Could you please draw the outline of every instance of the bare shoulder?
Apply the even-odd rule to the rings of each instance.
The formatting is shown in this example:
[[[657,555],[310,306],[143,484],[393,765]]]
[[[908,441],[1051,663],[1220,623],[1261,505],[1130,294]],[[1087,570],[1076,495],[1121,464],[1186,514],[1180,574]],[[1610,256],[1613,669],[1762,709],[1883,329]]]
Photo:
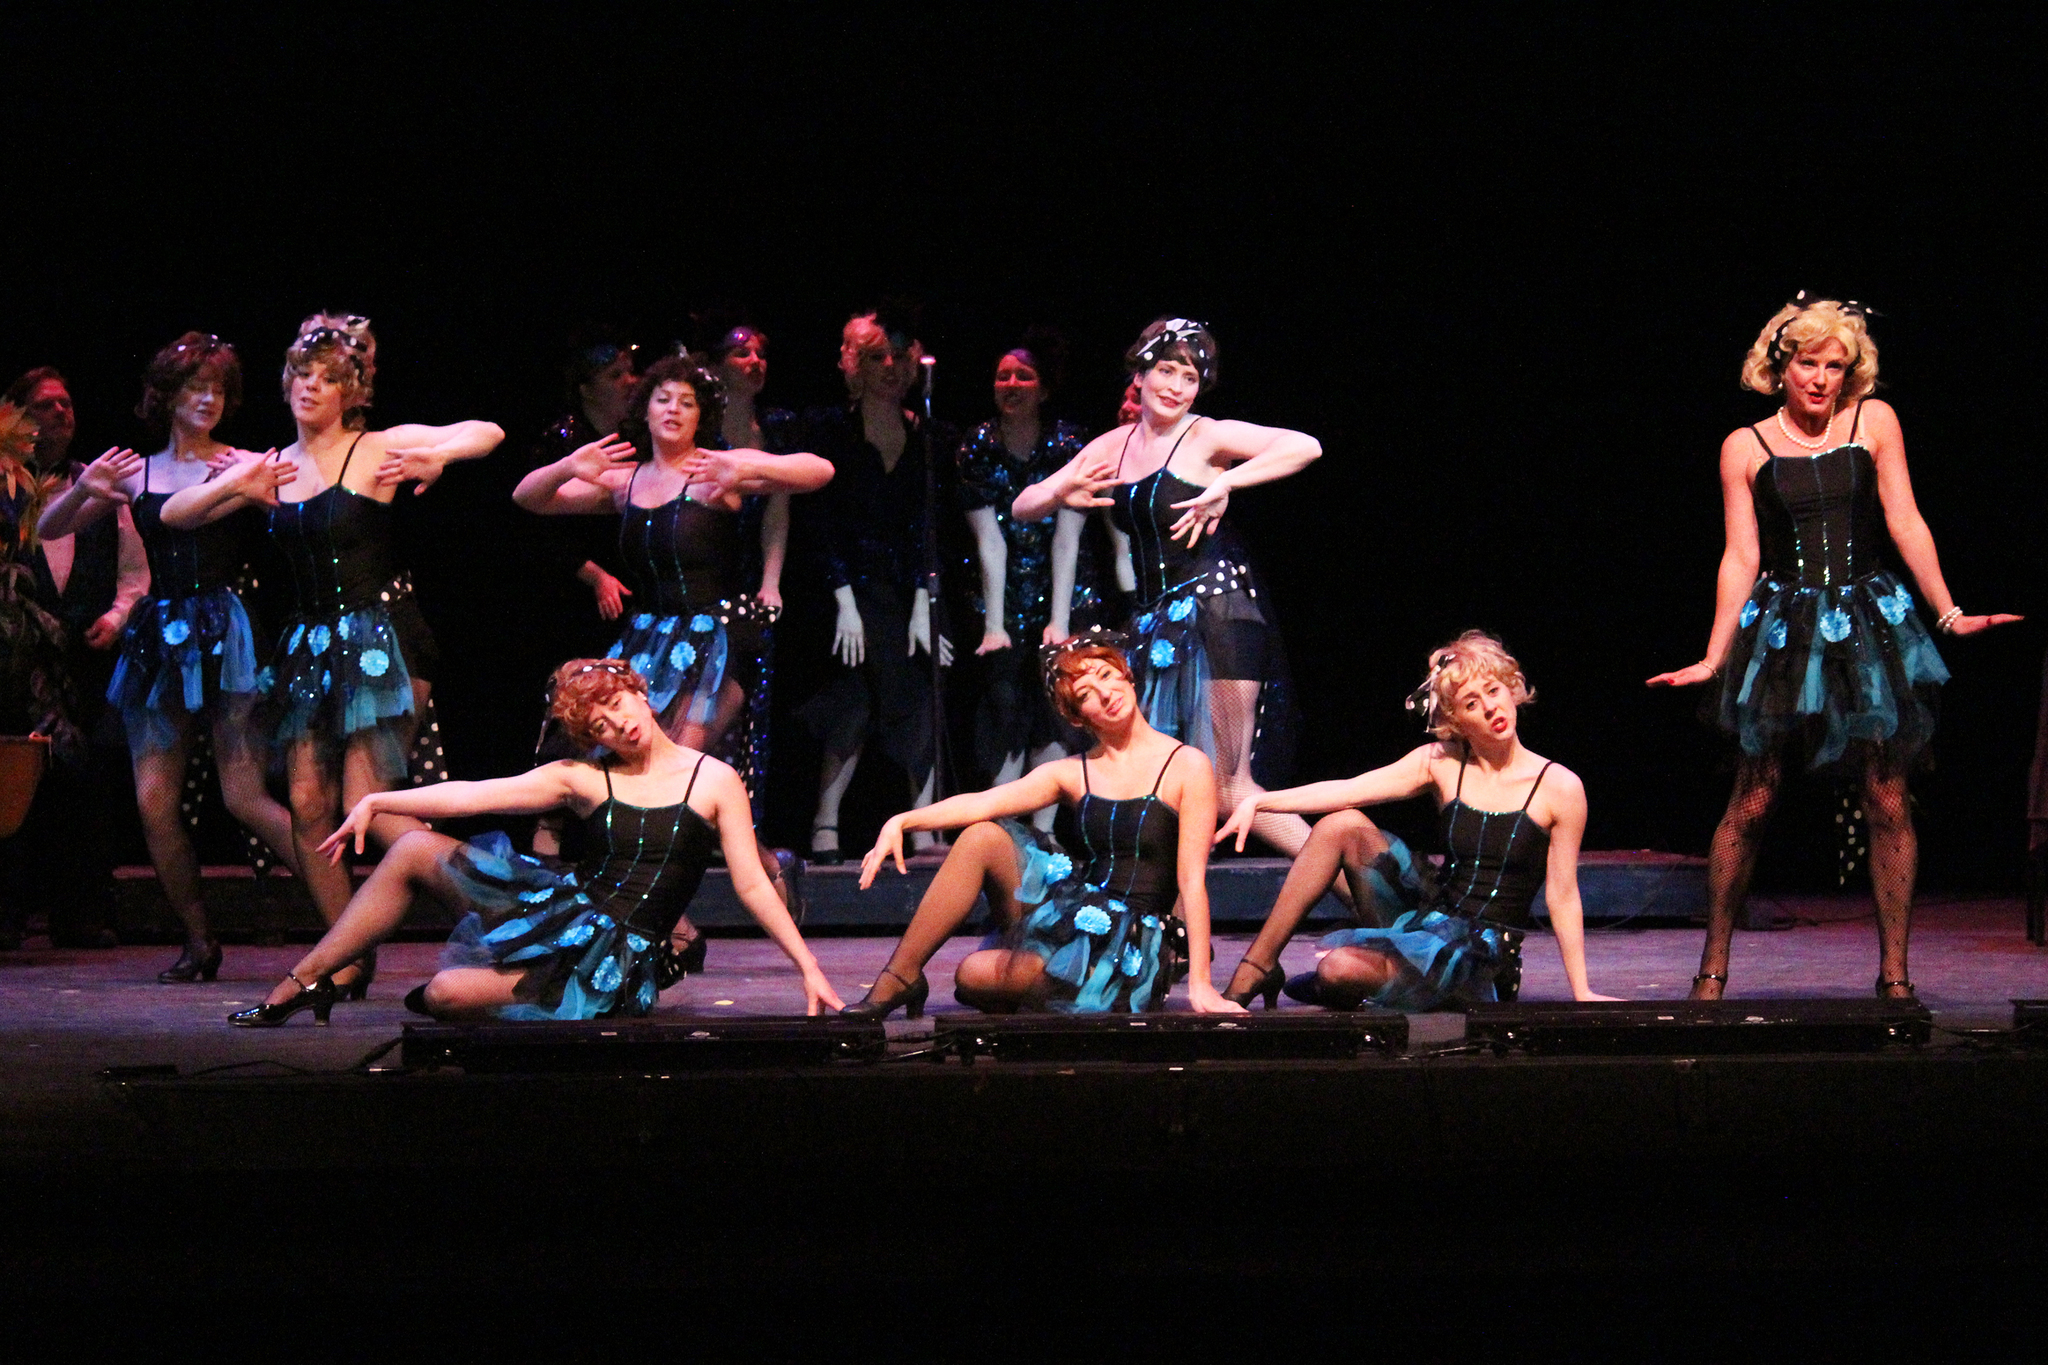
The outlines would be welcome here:
[[[1875,439],[1880,445],[1896,443],[1903,431],[1895,409],[1884,399],[1870,398],[1861,403],[1861,413],[1856,419],[1861,435]]]
[[[1117,449],[1128,437],[1134,425],[1128,423],[1114,427],[1091,439],[1083,447],[1075,459],[1083,461],[1094,459]]]
[[[1746,425],[1735,428],[1725,437],[1720,450],[1721,461],[1724,469],[1732,462],[1745,469],[1751,462],[1768,457],[1769,453],[1759,438],[1753,427]]]
[[[1541,769],[1539,798],[1555,818],[1575,814],[1582,819],[1587,809],[1587,797],[1582,779],[1574,772],[1562,764],[1532,756],[1549,765]]]

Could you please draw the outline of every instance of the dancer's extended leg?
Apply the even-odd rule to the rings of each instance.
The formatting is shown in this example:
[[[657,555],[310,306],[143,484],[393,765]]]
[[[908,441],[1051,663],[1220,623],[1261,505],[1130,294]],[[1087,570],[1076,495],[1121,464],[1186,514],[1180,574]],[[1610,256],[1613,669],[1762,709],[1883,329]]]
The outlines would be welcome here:
[[[1775,753],[1759,757],[1745,757],[1739,765],[1729,803],[1713,837],[1709,860],[1707,928],[1699,972],[1692,986],[1692,999],[1721,999],[1726,985],[1731,941],[1735,920],[1746,898],[1761,836],[1782,782],[1782,761]]]

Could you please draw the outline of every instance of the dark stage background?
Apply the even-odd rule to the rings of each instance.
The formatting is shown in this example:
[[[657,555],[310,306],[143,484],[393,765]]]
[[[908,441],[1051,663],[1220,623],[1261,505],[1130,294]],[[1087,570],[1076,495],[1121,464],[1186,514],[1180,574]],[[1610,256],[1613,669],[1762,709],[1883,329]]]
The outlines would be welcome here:
[[[580,320],[614,319],[660,346],[705,308],[741,308],[774,337],[769,401],[792,407],[837,399],[837,325],[887,293],[921,299],[945,419],[981,420],[994,359],[1033,321],[1061,325],[1074,343],[1065,413],[1099,429],[1115,409],[1121,348],[1158,313],[1208,318],[1222,341],[1224,382],[1207,411],[1307,429],[1327,453],[1306,475],[1234,500],[1280,605],[1308,722],[1301,777],[1341,775],[1395,757],[1418,738],[1400,704],[1431,646],[1475,624],[1504,634],[1541,690],[1526,737],[1585,776],[1595,846],[1703,851],[1728,780],[1691,697],[1646,692],[1643,678],[1700,657],[1721,539],[1715,451],[1724,432],[1771,409],[1736,386],[1736,368],[1762,320],[1801,287],[1867,301],[1949,583],[1968,609],[2034,612],[2026,625],[1953,644],[1937,767],[1918,783],[1926,885],[1958,889],[2015,885],[2043,631],[2041,417],[2040,27],[2005,15],[1811,25],[1778,8],[1632,27],[1524,20],[1508,27],[1447,9],[1386,26],[1268,8],[1256,20],[1178,8],[1121,18],[1084,8],[849,23],[812,8],[671,6],[656,20],[599,9],[516,27],[504,9],[341,9],[314,25],[207,14],[13,22],[1,370],[55,362],[75,383],[82,455],[141,438],[129,413],[145,356],[188,326],[235,340],[251,369],[249,405],[221,434],[251,447],[291,439],[269,376],[299,317],[322,306],[370,314],[382,344],[377,423],[489,416],[513,436],[497,457],[454,472],[413,508],[422,595],[449,657],[438,691],[458,775],[511,772],[528,756],[545,667],[520,616],[535,541],[506,497],[541,426],[558,410],[561,343]],[[1832,881],[1826,789],[1806,793],[1784,818],[1817,837],[1779,841],[1765,884]],[[782,725],[768,834],[801,840],[815,757]],[[780,696],[798,701],[820,674],[829,617],[785,631]],[[876,763],[862,779],[856,845],[895,788]]]

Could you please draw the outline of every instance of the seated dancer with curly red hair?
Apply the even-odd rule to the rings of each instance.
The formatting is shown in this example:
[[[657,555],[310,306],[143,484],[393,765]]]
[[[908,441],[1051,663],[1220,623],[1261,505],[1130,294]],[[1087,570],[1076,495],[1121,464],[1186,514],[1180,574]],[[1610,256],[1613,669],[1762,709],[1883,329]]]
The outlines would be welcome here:
[[[1315,825],[1263,927],[1233,975],[1226,998],[1243,1004],[1260,995],[1271,1009],[1283,984],[1292,998],[1348,1010],[1365,1003],[1415,1012],[1512,997],[1519,983],[1519,946],[1536,892],[1546,890],[1550,918],[1574,999],[1599,1000],[1587,984],[1577,860],[1588,807],[1577,775],[1521,746],[1517,711],[1535,697],[1515,659],[1491,636],[1472,630],[1432,655],[1429,675],[1407,704],[1421,713],[1434,739],[1390,765],[1348,779],[1254,794],[1241,803],[1215,839],[1235,838],[1240,850],[1260,810],[1328,814]],[[1289,980],[1278,965],[1281,952],[1306,913],[1341,869],[1367,926],[1327,935],[1317,971]],[[1426,794],[1436,799],[1448,859],[1434,880],[1398,837],[1380,829],[1357,808]]]
[[[1045,652],[1044,679],[1062,715],[1094,737],[1087,753],[1054,761],[989,791],[957,796],[891,817],[862,864],[863,889],[891,857],[902,871],[905,833],[964,827],[875,986],[848,1014],[882,1019],[900,1005],[920,1015],[929,993],[922,966],[967,918],[982,892],[1007,928],[1008,946],[971,953],[954,973],[960,1002],[992,1012],[1037,1006],[1063,1012],[1132,1011],[1160,1008],[1173,981],[1178,931],[1184,927],[1189,962],[1208,963],[1209,917],[1205,878],[1216,804],[1212,768],[1201,752],[1159,733],[1144,719],[1120,637],[1097,631]],[[1075,806],[1086,862],[1076,862],[1018,820],[1058,799]],[[1238,1010],[1216,993],[1202,964],[1189,977],[1189,1002],[1204,1012]]]
[[[722,847],[738,899],[801,972],[808,1013],[842,1005],[764,874],[753,836],[749,795],[731,766],[670,741],[649,703],[645,679],[617,659],[566,662],[553,676],[550,711],[580,744],[610,751],[597,761],[571,759],[548,763],[521,776],[366,794],[320,851],[337,861],[351,841],[359,854],[377,817],[394,814],[420,819],[490,814],[533,814],[566,806],[586,823],[589,853],[574,872],[560,873],[514,851],[503,833],[464,843],[419,828],[398,838],[335,924],[260,1005],[229,1017],[236,1025],[276,1026],[307,1007],[323,1022],[338,994],[330,976],[392,934],[421,893],[468,910],[443,953],[443,969],[406,999],[409,1007],[439,1018],[579,1019],[648,1014],[675,976],[669,939],[717,847]]]

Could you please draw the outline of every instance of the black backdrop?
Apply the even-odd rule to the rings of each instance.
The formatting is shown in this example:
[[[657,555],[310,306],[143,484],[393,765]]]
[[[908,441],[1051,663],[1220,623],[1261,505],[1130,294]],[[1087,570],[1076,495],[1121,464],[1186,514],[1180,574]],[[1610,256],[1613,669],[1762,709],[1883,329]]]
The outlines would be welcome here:
[[[1162,311],[1210,319],[1222,341],[1225,380],[1207,410],[1310,430],[1327,453],[1307,474],[1234,501],[1280,603],[1308,720],[1303,777],[1343,774],[1395,756],[1417,737],[1399,705],[1431,645],[1473,624],[1503,633],[1542,691],[1526,735],[1587,779],[1594,846],[1702,850],[1727,786],[1691,698],[1646,692],[1642,678],[1700,656],[1721,538],[1714,451],[1726,430],[1770,411],[1734,379],[1755,328],[1800,287],[1878,306],[1884,372],[1951,586],[1969,609],[2041,612],[2044,486],[2039,453],[2041,29],[2008,17],[1818,24],[1776,8],[1624,27],[1427,10],[1393,24],[1265,7],[1251,20],[1196,9],[1113,17],[1085,8],[849,22],[814,8],[669,6],[658,20],[604,12],[516,24],[505,9],[337,9],[316,23],[193,15],[12,21],[0,371],[54,362],[75,382],[82,454],[140,437],[128,412],[147,353],[190,326],[234,339],[250,363],[250,403],[221,434],[252,447],[291,437],[269,375],[299,316],[321,306],[371,314],[381,341],[378,422],[490,416],[514,436],[499,457],[454,472],[414,508],[422,591],[450,660],[438,686],[458,774],[509,772],[528,753],[542,670],[518,624],[532,541],[505,498],[532,436],[558,406],[561,342],[580,320],[608,317],[661,344],[704,307],[742,307],[775,338],[769,400],[795,406],[834,399],[837,323],[889,292],[921,299],[945,418],[979,420],[994,359],[1032,321],[1063,326],[1075,346],[1067,414],[1100,427],[1116,403],[1120,348]],[[1938,765],[1919,785],[1927,883],[1953,889],[2013,884],[2042,637],[2036,621],[1953,645]],[[769,834],[800,838],[809,773],[788,725]],[[1794,840],[1769,875],[1814,881],[1832,862],[1817,840]],[[785,699],[816,675],[809,657],[784,660]],[[1787,818],[1817,820],[1823,791]]]

